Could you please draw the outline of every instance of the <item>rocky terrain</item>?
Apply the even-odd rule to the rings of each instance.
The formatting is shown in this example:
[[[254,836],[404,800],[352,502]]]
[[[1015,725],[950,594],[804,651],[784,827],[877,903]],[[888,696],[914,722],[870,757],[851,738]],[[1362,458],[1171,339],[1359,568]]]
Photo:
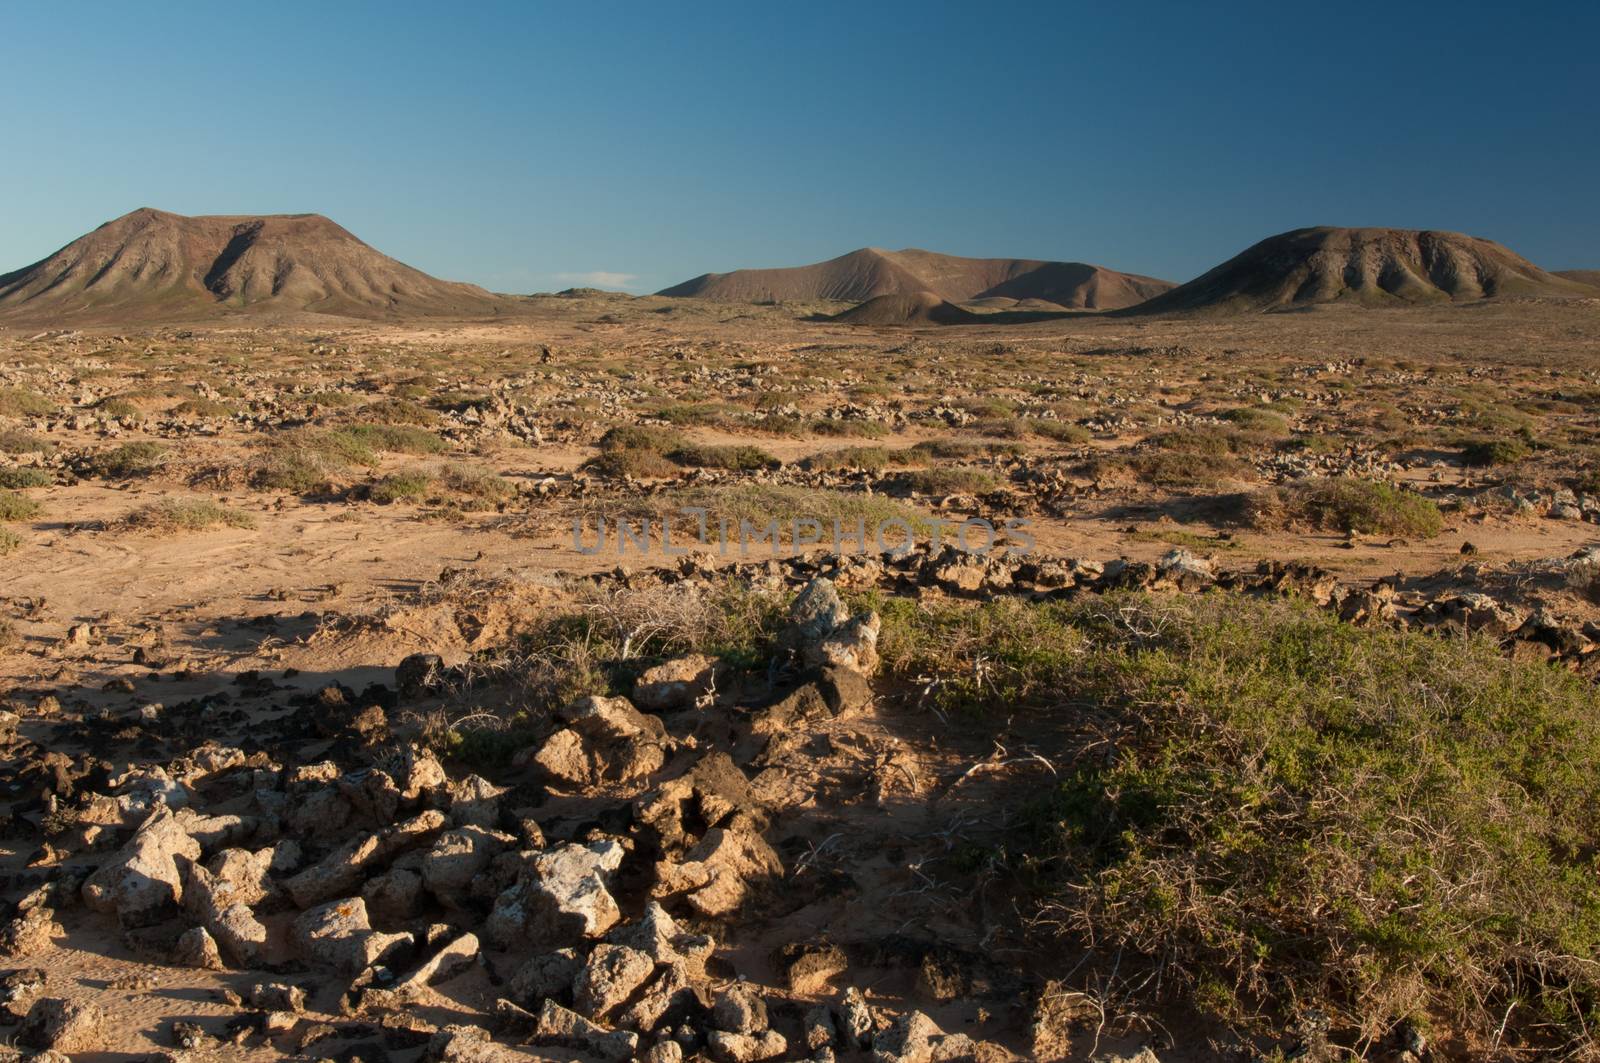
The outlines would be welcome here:
[[[0,1032],[17,1053],[94,1058],[1123,1060],[1576,1058],[1589,1049],[1591,855],[1600,764],[1600,477],[1596,304],[1582,299],[1209,319],[1103,317],[851,325],[802,308],[576,293],[521,300],[511,319],[0,328],[0,783]]]

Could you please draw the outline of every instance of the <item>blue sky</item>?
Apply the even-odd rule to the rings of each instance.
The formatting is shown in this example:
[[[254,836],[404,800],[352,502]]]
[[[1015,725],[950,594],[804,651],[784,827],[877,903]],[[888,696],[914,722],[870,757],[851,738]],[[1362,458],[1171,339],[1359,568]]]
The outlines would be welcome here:
[[[36,260],[101,222],[146,204],[183,213],[324,212],[382,250],[430,272],[504,291],[546,290],[595,281],[649,291],[708,270],[807,263],[863,246],[922,247],[956,254],[1074,259],[1184,281],[1266,235],[1313,223],[1455,229],[1499,240],[1548,268],[1600,268],[1600,8],[1590,3],[1502,4],[975,4],[913,3],[480,4],[458,13],[437,4],[172,4],[0,5],[0,64],[8,89],[0,120],[0,272]]]

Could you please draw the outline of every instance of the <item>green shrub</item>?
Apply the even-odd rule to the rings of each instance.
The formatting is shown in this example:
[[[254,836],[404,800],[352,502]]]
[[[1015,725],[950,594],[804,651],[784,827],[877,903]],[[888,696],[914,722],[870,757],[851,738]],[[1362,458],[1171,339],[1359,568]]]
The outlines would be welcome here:
[[[884,447],[865,447],[858,446],[835,449],[808,456],[799,463],[805,470],[826,472],[854,470],[880,472],[891,463],[891,455]]]
[[[29,453],[47,452],[53,449],[53,443],[31,433],[15,430],[0,430],[0,454],[15,455]]]
[[[487,501],[498,501],[509,497],[515,493],[514,487],[503,478],[489,470],[456,464],[446,466],[439,476],[447,488],[458,493]]]
[[[1034,435],[1060,443],[1077,444],[1088,442],[1092,437],[1091,431],[1081,425],[1066,421],[1044,418],[1029,418],[1024,423],[1028,431]]]
[[[218,526],[246,529],[254,528],[256,523],[253,516],[206,499],[172,499],[168,498],[143,507],[125,516],[119,524],[126,529],[169,534],[173,533],[199,531]]]
[[[44,487],[54,484],[55,479],[53,475],[42,469],[27,467],[0,467],[0,488],[11,489],[22,489]]]
[[[110,450],[89,456],[84,463],[85,472],[89,475],[105,479],[123,479],[148,475],[165,464],[169,453],[167,447],[160,443],[152,441],[138,441],[120,445]]]
[[[448,444],[438,436],[428,430],[401,424],[359,424],[338,429],[329,434],[336,440],[349,446],[354,450],[365,448],[372,450],[419,455],[443,453],[449,449]]]
[[[0,557],[6,556],[23,545],[25,540],[9,528],[0,527]]]
[[[372,484],[368,490],[368,496],[371,501],[385,505],[404,500],[415,500],[426,496],[434,485],[434,477],[426,472],[413,470],[398,472],[384,476]]]
[[[689,442],[681,433],[652,426],[620,425],[609,429],[598,443],[602,451],[611,452],[626,450],[636,450],[662,454],[684,446]]]
[[[1435,503],[1410,489],[1379,481],[1350,477],[1308,478],[1282,488],[1269,488],[1246,500],[1246,513],[1252,523],[1265,529],[1301,525],[1324,530],[1432,538],[1442,530],[1442,514]]]
[[[26,389],[5,387],[0,389],[0,416],[17,417],[37,417],[48,416],[56,412],[58,408],[57,404],[42,394]]]
[[[41,504],[29,497],[12,490],[0,490],[0,521],[26,521],[35,518],[42,510]]]
[[[723,469],[741,471],[778,468],[782,463],[772,455],[758,447],[746,445],[719,445],[687,444],[668,452],[667,457],[674,462],[687,467]]]
[[[857,418],[823,418],[811,421],[809,427],[812,433],[819,436],[838,437],[882,438],[890,434],[891,430],[889,426],[881,422]]]
[[[972,494],[993,490],[997,484],[995,476],[986,470],[966,467],[938,467],[899,474],[899,481],[915,493],[926,495]]]
[[[1530,452],[1528,446],[1516,439],[1497,438],[1470,441],[1461,446],[1461,455],[1463,463],[1470,466],[1484,467],[1513,464],[1526,458]]]

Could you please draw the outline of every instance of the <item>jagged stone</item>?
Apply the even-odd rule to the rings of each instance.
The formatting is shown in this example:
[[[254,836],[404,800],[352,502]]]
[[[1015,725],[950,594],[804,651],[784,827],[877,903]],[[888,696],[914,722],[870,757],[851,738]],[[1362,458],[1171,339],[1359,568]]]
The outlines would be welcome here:
[[[500,894],[484,926],[489,941],[503,947],[525,942],[558,946],[577,939],[597,937],[609,930],[620,918],[620,912],[607,887],[611,874],[620,866],[624,852],[619,844],[612,840],[581,845],[571,843],[535,855],[515,886]]]
[[[410,935],[382,933],[371,928],[364,901],[359,896],[327,903],[307,911],[294,921],[290,934],[291,941],[302,958],[331,966],[344,975],[355,975],[378,961],[390,959],[411,945]]]
[[[586,962],[573,981],[574,1010],[592,1019],[599,1019],[621,1005],[642,985],[655,969],[656,963],[649,955],[626,946],[603,943],[595,946]]]
[[[34,1003],[16,1032],[15,1039],[18,1044],[31,1048],[70,1054],[96,1051],[102,1048],[104,1013],[97,1007],[84,1001],[70,1001],[58,998],[41,998]]]
[[[225,966],[217,943],[210,933],[203,927],[193,927],[179,936],[173,950],[172,960],[176,965],[208,970],[222,970]]]
[[[768,843],[752,830],[715,828],[709,832],[687,855],[683,862],[663,861],[657,865],[657,879],[653,892],[657,898],[681,896],[702,915],[719,916],[735,912],[743,902],[752,882],[761,882],[783,875],[782,862]]]
[[[671,743],[659,718],[639,712],[627,699],[589,696],[562,708],[555,715],[568,726],[552,735],[530,758],[551,778],[573,786],[592,787],[607,783],[628,783],[649,775],[661,768]]]
[[[629,1059],[636,1055],[639,1041],[638,1035],[630,1031],[610,1031],[547,998],[538,1012],[534,1036],[536,1043],[572,1048],[610,1060]]]
[[[724,1063],[756,1063],[783,1057],[788,1049],[788,1041],[777,1031],[769,1029],[757,1035],[732,1033],[720,1030],[713,1030],[707,1034],[707,1046],[713,1058]]]
[[[183,892],[184,867],[201,857],[201,845],[188,832],[176,814],[161,806],[149,817],[119,854],[109,863],[90,876],[83,886],[83,899],[92,909],[103,912],[114,912],[124,927],[148,926],[175,913]]]
[[[710,695],[715,688],[719,663],[715,658],[700,653],[667,661],[645,670],[635,682],[633,701],[638,707],[647,711],[662,712],[694,707],[701,699]]]

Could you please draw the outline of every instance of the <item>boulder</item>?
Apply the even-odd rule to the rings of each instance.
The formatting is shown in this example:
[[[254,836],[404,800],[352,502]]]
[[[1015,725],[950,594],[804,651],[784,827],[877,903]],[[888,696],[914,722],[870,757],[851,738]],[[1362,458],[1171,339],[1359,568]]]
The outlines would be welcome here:
[[[609,1060],[624,1060],[636,1057],[639,1041],[638,1035],[628,1031],[611,1031],[550,1000],[545,1000],[538,1013],[534,1036],[535,1043],[570,1048]]]
[[[718,660],[709,656],[697,654],[670,660],[645,670],[635,682],[633,701],[639,708],[652,712],[671,711],[694,707],[715,690],[718,668]]]
[[[602,943],[596,946],[573,982],[574,1009],[589,1018],[600,1019],[627,1001],[655,970],[655,961],[647,954],[626,946]]]
[[[306,960],[327,965],[347,976],[355,975],[377,962],[390,960],[412,944],[410,935],[381,933],[371,927],[364,901],[359,896],[327,903],[303,913],[291,926],[290,939],[298,954]]]
[[[218,944],[206,928],[197,926],[190,929],[179,936],[173,948],[172,960],[176,965],[208,970],[223,970],[224,965]]]
[[[626,699],[590,696],[568,705],[556,713],[557,718],[568,726],[552,735],[531,758],[551,779],[577,787],[591,787],[609,783],[629,783],[661,769],[671,742],[660,719],[640,712]]]
[[[657,898],[680,896],[697,911],[708,916],[723,916],[736,911],[743,902],[750,884],[777,878],[783,874],[782,864],[774,849],[759,835],[748,828],[713,828],[688,853],[683,863],[665,859],[656,865],[657,880],[652,891]]]
[[[615,841],[601,841],[583,845],[571,843],[534,855],[514,886],[499,895],[484,926],[489,941],[504,948],[527,942],[558,946],[580,939],[599,937],[619,921],[620,910],[606,886],[623,859],[623,848]]]
[[[35,1002],[16,1031],[15,1038],[17,1043],[30,1048],[69,1054],[92,1052],[102,1049],[104,1015],[100,1009],[86,1002],[42,997]]]
[[[94,910],[115,913],[124,927],[148,926],[174,914],[182,897],[184,873],[189,864],[201,857],[201,845],[185,828],[177,814],[160,805],[118,854],[86,880],[82,890],[85,903]]]

